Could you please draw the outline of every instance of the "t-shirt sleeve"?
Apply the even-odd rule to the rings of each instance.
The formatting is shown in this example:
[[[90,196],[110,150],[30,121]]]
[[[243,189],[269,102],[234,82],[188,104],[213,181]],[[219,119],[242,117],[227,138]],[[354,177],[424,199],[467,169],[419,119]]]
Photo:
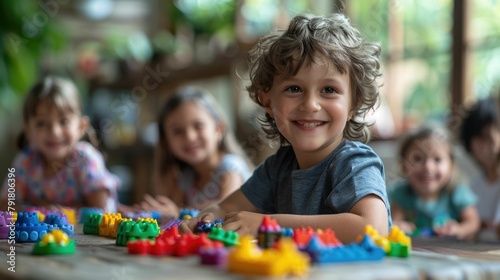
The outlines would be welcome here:
[[[108,171],[101,153],[99,152],[89,144],[79,146],[78,154],[79,160],[82,164],[79,164],[80,168],[76,171],[79,172],[78,178],[84,195],[87,195],[96,190],[103,189],[108,189],[113,195],[120,184],[119,178]]]
[[[470,206],[475,206],[477,203],[477,197],[475,194],[467,185],[460,184],[456,186],[456,187],[452,194],[452,202],[458,213],[460,213],[466,208]]]
[[[272,155],[265,160],[262,164],[258,166],[248,180],[242,185],[241,190],[250,202],[264,213],[276,213],[276,209],[274,199],[272,183],[270,173],[274,170],[276,170],[275,165],[275,161],[276,155]]]
[[[389,211],[390,207],[389,205],[385,181],[385,177],[383,164],[379,157],[367,146],[362,146],[348,149],[339,154],[331,166],[338,166],[333,168],[332,177],[333,186],[332,191],[328,197],[329,206],[338,213],[345,213],[350,211],[352,207],[364,197],[372,194],[381,198]]]
[[[9,193],[11,193],[10,198],[20,202],[23,201],[26,194],[27,186],[27,166],[28,155],[24,152],[19,152],[15,157],[13,161],[11,166],[7,170],[8,172],[6,177],[4,180],[1,191],[1,200],[4,201],[9,197]]]
[[[232,172],[237,174],[241,176],[243,182],[247,180],[250,177],[251,173],[245,159],[240,156],[232,154],[228,154],[223,157],[223,158],[219,167],[218,168],[218,173],[220,174],[224,174],[228,172]]]

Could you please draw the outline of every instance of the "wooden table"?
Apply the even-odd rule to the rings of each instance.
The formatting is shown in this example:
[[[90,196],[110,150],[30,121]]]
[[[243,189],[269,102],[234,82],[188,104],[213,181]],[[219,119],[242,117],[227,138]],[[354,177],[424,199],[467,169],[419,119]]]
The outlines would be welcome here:
[[[198,257],[194,256],[184,258],[168,257],[136,256],[127,254],[126,247],[115,246],[115,240],[104,237],[76,234],[72,237],[77,242],[77,251],[74,255],[58,256],[34,256],[31,253],[34,243],[17,243],[15,247],[16,261],[15,272],[8,271],[7,255],[10,247],[6,240],[0,240],[0,279],[62,279],[66,280],[79,279],[135,280],[156,279],[242,279],[249,278],[239,275],[231,274],[224,270],[209,266],[200,265]],[[461,242],[449,239],[430,239],[413,239],[414,249],[410,257],[405,259],[395,258],[386,258],[380,262],[361,262],[341,264],[335,264],[313,265],[307,279],[500,279],[500,243],[473,243]]]

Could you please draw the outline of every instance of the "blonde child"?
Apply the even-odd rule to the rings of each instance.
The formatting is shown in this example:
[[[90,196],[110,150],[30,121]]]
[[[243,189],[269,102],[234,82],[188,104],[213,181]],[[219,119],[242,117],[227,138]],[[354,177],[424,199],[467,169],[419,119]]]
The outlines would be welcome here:
[[[357,30],[351,26],[347,17],[342,14],[335,14],[330,17],[301,15],[294,17],[286,30],[265,36],[250,53],[250,84],[248,88],[251,99],[265,110],[266,116],[262,123],[263,129],[271,139],[280,139],[281,146],[277,152],[265,160],[242,187],[220,203],[204,209],[198,217],[182,224],[180,229],[185,232],[193,231],[199,221],[211,222],[216,218],[224,218],[223,228],[245,234],[256,235],[264,214],[270,214],[284,227],[294,228],[308,226],[315,228],[332,228],[342,242],[352,241],[363,232],[366,225],[371,225],[383,235],[387,234],[391,223],[382,160],[365,144],[369,139],[369,130],[362,117],[376,105],[379,95],[377,79],[380,75],[380,45],[364,41]]]
[[[396,184],[391,194],[392,218],[394,223],[407,232],[412,232],[416,229],[431,229],[439,236],[449,236],[464,239],[473,237],[479,228],[479,217],[475,206],[476,198],[474,194],[467,185],[459,184],[454,172],[456,167],[454,161],[453,142],[449,134],[442,128],[434,126],[425,126],[410,132],[402,138],[399,156],[401,161],[402,171],[405,180]]]
[[[482,223],[482,227],[485,237],[488,232],[496,232],[497,238],[500,237],[500,128],[497,110],[497,104],[493,98],[486,98],[479,101],[470,108],[461,125],[460,138],[466,150],[472,157],[478,165],[481,172],[470,179],[470,185],[472,189],[478,197],[479,202],[477,207]]]
[[[35,85],[27,94],[22,108],[23,126],[23,133],[19,145],[22,150],[17,154],[11,166],[15,171],[13,180],[6,179],[1,193],[2,207],[6,208],[9,193],[8,189],[13,187],[16,206],[15,210],[20,210],[22,205],[38,206],[51,208],[63,206],[70,207],[98,207],[108,212],[116,212],[116,190],[120,183],[118,179],[107,170],[102,155],[89,143],[80,140],[89,128],[89,121],[87,117],[83,116],[78,92],[75,86],[71,81],[57,77],[47,77]]]
[[[178,90],[168,99],[160,113],[158,122],[159,136],[159,142],[156,152],[155,193],[159,195],[154,198],[147,194],[141,205],[142,210],[152,210],[159,211],[164,215],[168,214],[177,215],[179,208],[203,208],[220,200],[239,188],[249,177],[253,168],[232,134],[221,110],[211,95],[207,92],[195,87],[186,87]]]

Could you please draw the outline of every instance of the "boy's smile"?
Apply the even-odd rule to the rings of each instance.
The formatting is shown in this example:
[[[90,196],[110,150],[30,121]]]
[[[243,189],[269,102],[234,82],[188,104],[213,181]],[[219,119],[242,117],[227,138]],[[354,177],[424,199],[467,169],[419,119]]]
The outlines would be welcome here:
[[[333,64],[326,64],[322,62],[327,60],[317,57],[315,62],[303,65],[295,76],[285,78],[279,75],[274,77],[273,84],[270,90],[259,95],[265,106],[267,113],[273,117],[280,132],[292,146],[296,155],[300,168],[304,169],[314,165],[323,159],[335,149],[342,141],[345,127],[352,115],[352,107],[350,81],[348,73],[341,74]]]

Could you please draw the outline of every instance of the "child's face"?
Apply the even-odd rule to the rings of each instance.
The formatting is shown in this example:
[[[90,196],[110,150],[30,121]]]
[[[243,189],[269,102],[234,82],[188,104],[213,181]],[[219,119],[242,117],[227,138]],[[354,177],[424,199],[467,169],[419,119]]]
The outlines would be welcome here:
[[[43,102],[37,106],[35,115],[29,118],[23,127],[31,145],[42,153],[45,159],[49,163],[54,161],[63,162],[71,152],[75,144],[83,135],[88,125],[88,120],[74,113],[67,111],[61,111],[53,105],[47,102]]]
[[[413,190],[421,197],[425,199],[432,199],[437,198],[441,189],[448,183],[451,177],[451,173],[453,168],[453,163],[450,156],[450,146],[444,141],[433,138],[428,138],[415,141],[409,148],[403,160],[403,172],[410,184]]]
[[[471,142],[471,151],[474,157],[481,166],[485,169],[495,168],[497,164],[500,151],[500,129],[494,125],[490,125],[485,127],[482,131],[481,135],[473,138]]]
[[[183,161],[193,166],[211,161],[218,152],[218,146],[219,142],[222,138],[222,128],[216,124],[215,120],[205,109],[193,102],[185,102],[170,113],[164,121],[164,129],[168,144],[174,156]]]
[[[275,76],[270,90],[258,95],[268,114],[275,119],[277,127],[282,134],[292,146],[296,155],[300,168],[307,168],[319,162],[329,154],[341,143],[345,126],[352,116],[352,106],[350,81],[348,73],[340,74],[334,65],[322,62],[326,60],[317,58],[318,63],[313,63],[300,69],[296,76],[285,78],[281,76]]]

